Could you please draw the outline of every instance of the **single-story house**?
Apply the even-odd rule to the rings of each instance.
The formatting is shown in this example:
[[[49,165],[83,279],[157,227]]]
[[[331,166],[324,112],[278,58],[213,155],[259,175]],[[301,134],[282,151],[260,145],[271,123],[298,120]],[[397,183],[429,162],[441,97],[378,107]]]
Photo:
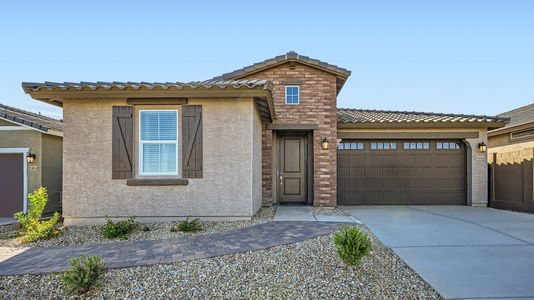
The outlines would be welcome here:
[[[534,104],[530,104],[510,111],[499,114],[499,117],[510,119],[509,123],[504,127],[489,131],[488,134],[488,161],[491,165],[491,173],[490,206],[497,208],[528,212],[534,212],[534,170],[533,166],[534,156]]]
[[[0,217],[12,217],[14,213],[27,210],[27,194],[42,186],[48,188],[49,200],[43,213],[48,214],[61,210],[62,170],[62,129],[63,125],[61,121],[38,114],[0,104]]]
[[[291,52],[202,82],[183,83],[177,82],[156,83],[138,82],[23,83],[23,88],[32,98],[63,107],[64,113],[64,159],[63,212],[67,224],[82,224],[102,222],[105,215],[116,217],[136,216],[142,220],[162,220],[191,215],[211,219],[248,219],[261,207],[277,204],[305,204],[317,206],[330,206],[354,204],[446,204],[487,205],[487,173],[486,154],[480,145],[487,143],[487,130],[503,127],[506,120],[496,117],[406,112],[374,111],[337,108],[337,96],[350,75],[349,70]]]

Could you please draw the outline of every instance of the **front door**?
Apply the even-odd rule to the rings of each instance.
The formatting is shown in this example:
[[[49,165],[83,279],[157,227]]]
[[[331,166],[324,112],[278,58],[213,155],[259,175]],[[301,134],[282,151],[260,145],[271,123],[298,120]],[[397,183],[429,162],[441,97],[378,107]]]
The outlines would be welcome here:
[[[289,135],[287,136],[280,136],[279,143],[279,159],[278,174],[279,196],[279,203],[306,203],[306,135]]]

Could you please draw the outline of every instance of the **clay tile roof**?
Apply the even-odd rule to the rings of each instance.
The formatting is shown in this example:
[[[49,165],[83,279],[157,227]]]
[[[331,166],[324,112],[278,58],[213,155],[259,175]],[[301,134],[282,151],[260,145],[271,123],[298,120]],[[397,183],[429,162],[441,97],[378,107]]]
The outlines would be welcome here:
[[[261,87],[272,92],[273,84],[267,80],[209,80],[207,81],[201,81],[184,83],[180,82],[164,82],[166,83],[151,82],[67,82],[60,83],[52,82],[37,83],[23,82],[22,86],[25,92],[29,93],[45,89],[49,91],[85,90],[90,90],[105,89],[103,90],[117,89],[121,90],[128,89],[132,89],[137,90],[141,88],[156,89],[185,89],[208,88],[206,89],[217,88],[223,89],[230,88],[238,89],[245,88],[252,88]]]
[[[393,124],[404,123],[414,123],[414,125],[418,123],[500,123],[504,123],[508,121],[508,118],[499,117],[472,115],[435,113],[398,111],[373,110],[353,109],[339,108],[337,111],[337,121],[340,123],[389,123]]]
[[[507,128],[527,123],[534,122],[534,103],[532,103],[512,110],[507,112],[502,113],[497,116],[501,117],[510,118],[510,122],[506,126]]]
[[[30,127],[43,132],[48,132],[48,129],[56,131],[62,131],[63,126],[63,122],[59,120],[31,112],[16,108],[0,104],[0,118],[16,123]]]
[[[350,76],[351,72],[348,70],[335,65],[329,64],[325,62],[305,56],[299,54],[293,51],[288,52],[288,53],[250,65],[216,77],[211,80],[229,79],[238,78],[245,76],[252,73],[284,63],[291,61],[297,61],[320,69],[329,72],[333,73],[345,79]]]

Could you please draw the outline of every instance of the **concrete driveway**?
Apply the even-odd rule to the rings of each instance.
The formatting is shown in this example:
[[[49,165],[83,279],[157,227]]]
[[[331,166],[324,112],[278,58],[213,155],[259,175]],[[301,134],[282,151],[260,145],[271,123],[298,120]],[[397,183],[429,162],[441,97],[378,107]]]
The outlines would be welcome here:
[[[380,240],[390,247],[413,269],[417,272],[444,297],[450,299],[482,299],[486,298],[497,299],[507,298],[534,299],[534,215],[483,208],[460,206],[345,206],[340,208],[368,226]]]

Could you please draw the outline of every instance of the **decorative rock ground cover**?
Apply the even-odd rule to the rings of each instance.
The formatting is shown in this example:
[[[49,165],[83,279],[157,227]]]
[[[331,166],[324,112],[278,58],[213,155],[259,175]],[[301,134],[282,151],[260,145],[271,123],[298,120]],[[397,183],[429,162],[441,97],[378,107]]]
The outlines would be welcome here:
[[[361,266],[354,268],[347,268],[337,256],[331,235],[324,236],[292,244],[274,247],[270,249],[176,263],[171,265],[160,265],[110,270],[105,273],[100,285],[89,292],[85,297],[96,299],[114,299],[118,298],[151,299],[173,298],[182,299],[205,299],[209,298],[226,299],[250,298],[255,299],[352,299],[357,298],[390,299],[394,298],[411,299],[440,299],[440,296],[388,248],[381,244],[366,227],[358,226],[371,237],[373,244],[373,253],[364,259]],[[57,274],[0,277],[0,299],[63,298],[62,285]]]
[[[174,222],[143,224],[128,236],[128,241],[155,240],[166,239],[195,234],[210,234],[224,232],[231,230],[248,227],[253,225],[267,222],[272,220],[276,211],[276,207],[267,207],[259,210],[257,214],[250,220],[246,221],[205,222],[203,222],[203,231],[193,233],[171,232],[170,230]],[[103,226],[79,226],[63,228],[61,234],[50,239],[27,244],[22,244],[14,238],[16,236],[12,226],[8,227],[0,226],[0,246],[9,247],[34,247],[65,246],[82,245],[108,243],[119,242],[125,242],[125,240],[115,239],[108,239],[103,236],[101,231]],[[141,229],[146,226],[151,230],[145,232]]]

